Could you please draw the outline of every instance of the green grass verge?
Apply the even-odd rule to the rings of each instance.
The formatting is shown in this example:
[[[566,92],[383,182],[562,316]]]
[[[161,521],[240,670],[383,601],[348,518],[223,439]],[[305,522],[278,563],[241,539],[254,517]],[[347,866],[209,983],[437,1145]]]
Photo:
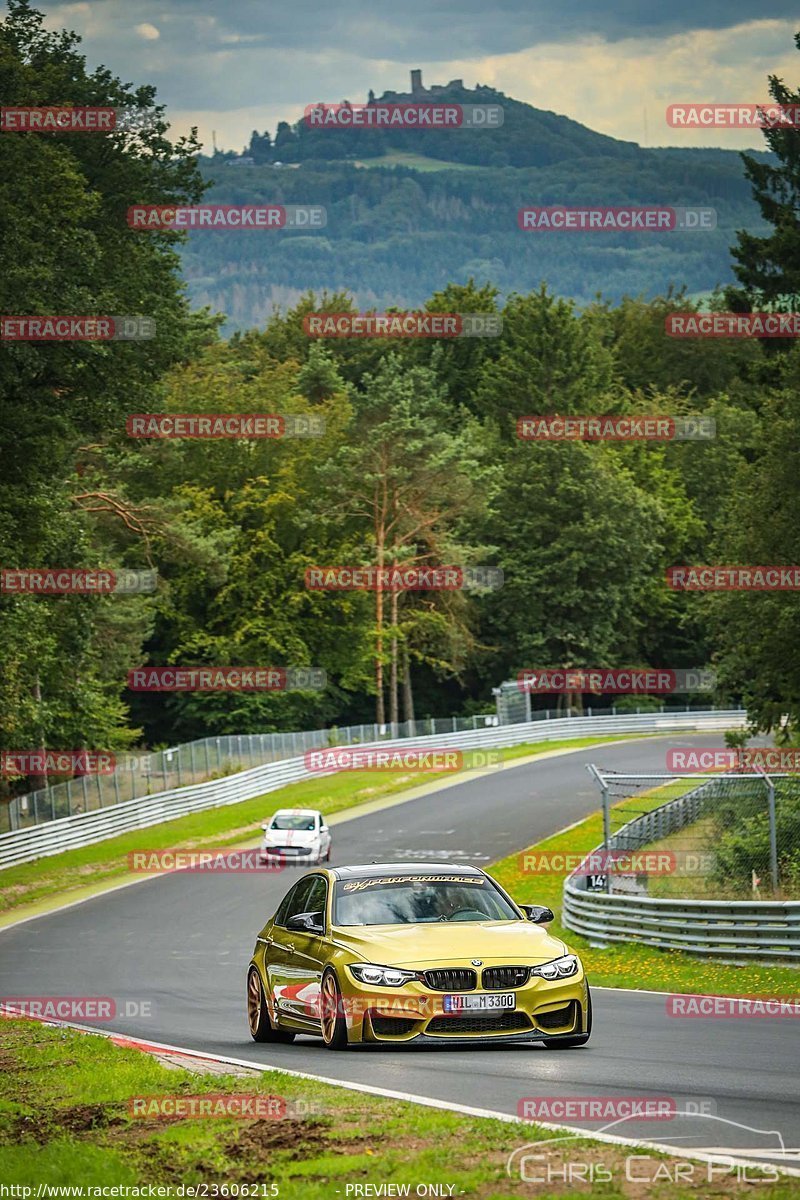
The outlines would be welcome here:
[[[179,1185],[206,1186],[206,1196],[231,1195],[231,1185],[258,1185],[249,1196],[277,1196],[282,1200],[331,1200],[353,1194],[348,1184],[408,1184],[412,1197],[419,1183],[452,1186],[452,1195],[497,1200],[531,1196],[531,1186],[505,1174],[510,1153],[534,1141],[556,1179],[575,1160],[604,1166],[615,1182],[601,1187],[603,1197],[641,1197],[641,1185],[625,1183],[625,1148],[583,1138],[546,1145],[559,1134],[545,1128],[472,1117],[334,1087],[274,1071],[242,1077],[195,1074],[183,1069],[168,1069],[146,1053],[115,1046],[101,1037],[48,1028],[29,1021],[0,1019],[0,1178],[5,1186],[164,1187],[166,1196],[180,1196]],[[218,1095],[232,1093],[278,1097],[286,1102],[288,1116],[256,1120],[227,1117],[182,1119],[131,1116],[133,1097]],[[734,1172],[722,1182],[704,1183],[707,1167],[696,1163],[699,1184],[677,1188],[660,1185],[654,1195],[705,1200],[752,1195],[753,1182],[737,1182]],[[796,1194],[797,1180],[759,1183],[761,1200],[787,1200]],[[584,1195],[584,1189],[557,1182],[537,1196],[560,1197]],[[650,1174],[677,1161],[650,1151]]]
[[[588,940],[564,928],[559,919],[563,901],[564,875],[533,873],[524,869],[524,855],[543,852],[584,855],[603,843],[602,813],[598,812],[571,828],[554,835],[492,865],[488,870],[518,902],[543,904],[553,909],[557,920],[547,928],[556,936],[562,938],[579,954],[585,965],[591,983],[598,986],[647,989],[667,992],[733,995],[796,996],[800,977],[796,968],[769,965],[725,965],[680,951],[662,950],[632,943],[619,944],[603,949],[592,948]],[[654,792],[647,796],[635,796],[613,806],[613,828],[619,828],[625,819],[665,803],[665,796]]]
[[[129,872],[127,854],[138,849],[192,848],[204,845],[240,845],[259,836],[259,826],[281,807],[308,806],[330,815],[367,803],[378,801],[431,782],[436,776],[429,772],[344,771],[337,774],[298,782],[251,800],[190,815],[84,847],[0,871],[0,914],[62,894],[67,902],[86,889],[122,880]],[[504,762],[561,749],[577,749],[623,738],[616,736],[541,742],[500,749],[497,753]],[[626,740],[649,735],[627,735]]]

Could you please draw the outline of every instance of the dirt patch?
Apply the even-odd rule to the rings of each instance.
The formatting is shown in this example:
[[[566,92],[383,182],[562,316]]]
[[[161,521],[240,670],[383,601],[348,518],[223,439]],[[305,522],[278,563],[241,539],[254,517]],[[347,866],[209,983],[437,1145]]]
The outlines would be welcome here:
[[[122,1118],[110,1111],[104,1105],[96,1104],[83,1104],[60,1110],[55,1110],[53,1115],[58,1124],[64,1129],[72,1133],[78,1134],[101,1130],[124,1123]]]
[[[42,1114],[36,1114],[17,1118],[13,1123],[10,1141],[21,1142],[31,1139],[40,1144],[44,1144],[50,1140],[54,1131],[54,1126],[50,1117]]]
[[[234,1162],[244,1159],[255,1165],[271,1163],[274,1151],[290,1151],[288,1157],[295,1159],[307,1157],[309,1151],[323,1151],[328,1149],[328,1132],[325,1126],[300,1120],[285,1119],[281,1120],[264,1120],[252,1123],[238,1133],[237,1137],[226,1146],[227,1156]]]
[[[0,1071],[5,1074],[11,1073],[13,1071],[18,1071],[20,1067],[19,1061],[15,1055],[4,1047],[0,1047]]]
[[[183,1118],[174,1116],[164,1116],[156,1118],[137,1118],[129,1122],[119,1119],[112,1122],[106,1128],[109,1144],[137,1145],[148,1141],[151,1135],[161,1133],[167,1127],[183,1120]]]
[[[123,1119],[105,1106],[100,1104],[83,1104],[60,1109],[54,1109],[17,1118],[14,1130],[15,1136],[21,1140],[32,1139],[41,1144],[45,1143],[65,1133],[79,1136],[107,1130],[125,1123]]]

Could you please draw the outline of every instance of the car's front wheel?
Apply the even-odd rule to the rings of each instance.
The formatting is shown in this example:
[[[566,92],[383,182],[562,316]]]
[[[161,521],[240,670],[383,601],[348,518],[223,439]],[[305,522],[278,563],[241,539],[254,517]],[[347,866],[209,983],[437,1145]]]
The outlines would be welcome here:
[[[248,973],[247,996],[248,1024],[253,1041],[260,1042],[282,1043],[287,1044],[293,1042],[295,1034],[274,1028],[272,1024],[260,976],[257,968],[252,965]]]
[[[575,1034],[562,1037],[554,1037],[543,1042],[545,1049],[562,1049],[578,1047],[585,1045],[588,1041],[591,1034],[592,1026],[592,1005],[591,994],[587,983],[587,1025],[586,1032],[582,1034]]]
[[[344,1013],[341,993],[335,973],[332,969],[326,969],[321,980],[321,1021],[323,1041],[329,1050],[344,1050],[349,1046],[347,1027]]]

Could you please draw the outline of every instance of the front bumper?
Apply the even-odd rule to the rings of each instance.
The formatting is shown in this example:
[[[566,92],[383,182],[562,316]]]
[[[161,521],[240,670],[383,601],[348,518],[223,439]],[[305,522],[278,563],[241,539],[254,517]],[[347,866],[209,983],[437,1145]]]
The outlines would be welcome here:
[[[290,866],[295,864],[304,865],[320,861],[322,851],[320,846],[305,848],[292,848],[288,851],[283,848],[266,847],[262,846],[259,853],[263,863],[279,862],[285,866]]]
[[[444,993],[432,991],[415,981],[402,988],[360,987],[348,979],[342,998],[350,1041],[390,1043],[421,1042],[432,1043],[506,1040],[523,1041],[545,1041],[552,1038],[586,1033],[588,1017],[588,990],[585,976],[581,973],[569,979],[552,982],[537,978],[518,988],[508,988],[515,993],[516,1006],[514,1010],[501,1010],[455,1015],[444,1012]]]

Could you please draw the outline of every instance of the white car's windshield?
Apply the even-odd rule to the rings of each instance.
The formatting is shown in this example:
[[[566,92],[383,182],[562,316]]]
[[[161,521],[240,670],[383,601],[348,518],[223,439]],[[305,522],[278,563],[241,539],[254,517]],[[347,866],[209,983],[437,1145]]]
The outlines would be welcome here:
[[[281,830],[314,831],[315,827],[315,818],[305,815],[280,815],[274,817],[269,827],[270,829]]]
[[[481,876],[455,877],[416,876],[403,878],[377,877],[336,882],[334,892],[334,924],[341,926],[422,923],[449,921],[519,920],[519,916],[489,879]]]

